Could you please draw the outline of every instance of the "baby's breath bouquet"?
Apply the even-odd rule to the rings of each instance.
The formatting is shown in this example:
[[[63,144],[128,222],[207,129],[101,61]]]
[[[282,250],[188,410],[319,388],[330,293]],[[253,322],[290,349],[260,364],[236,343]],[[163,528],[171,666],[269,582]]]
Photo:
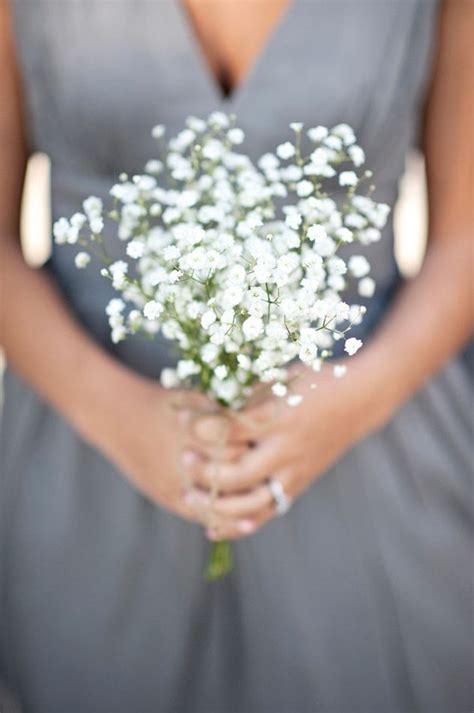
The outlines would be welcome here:
[[[151,337],[159,332],[177,346],[177,368],[162,370],[161,383],[166,388],[182,386],[203,392],[223,408],[241,409],[257,382],[267,384],[275,396],[297,405],[302,396],[290,392],[288,365],[296,358],[317,372],[332,354],[335,341],[344,340],[344,352],[353,356],[363,342],[347,335],[351,327],[361,321],[366,308],[343,301],[350,280],[357,280],[359,295],[370,298],[375,286],[366,257],[353,254],[347,261],[339,255],[340,248],[352,242],[365,245],[379,240],[390,208],[371,199],[370,172],[360,169],[366,159],[349,125],[341,124],[329,129],[320,125],[305,132],[301,123],[290,124],[293,138],[276,147],[275,153],[266,153],[255,163],[237,148],[244,140],[244,132],[235,125],[235,118],[216,111],[205,120],[189,117],[185,129],[166,142],[164,125],[155,126],[152,133],[158,144],[158,157],[148,161],[142,175],[122,175],[110,191],[111,203],[105,212],[102,200],[93,196],[84,201],[83,212],[58,220],[54,226],[55,243],[82,246],[75,256],[76,267],[84,269],[94,255],[102,262],[101,273],[119,294],[106,307],[113,343],[141,333]],[[210,576],[223,575],[230,567],[228,544],[220,542],[211,546]],[[125,242],[124,259],[112,260],[103,233],[105,218],[116,222],[116,240]],[[346,367],[334,366],[335,375],[340,377]]]

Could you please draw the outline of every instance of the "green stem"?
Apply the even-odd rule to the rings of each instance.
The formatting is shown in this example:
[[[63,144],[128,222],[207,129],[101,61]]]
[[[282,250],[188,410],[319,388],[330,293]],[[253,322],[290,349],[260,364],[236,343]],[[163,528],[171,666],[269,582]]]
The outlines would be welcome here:
[[[230,542],[227,540],[220,540],[222,541],[213,542],[211,545],[208,563],[206,571],[206,579],[209,581],[216,581],[226,576],[232,569],[232,556]]]

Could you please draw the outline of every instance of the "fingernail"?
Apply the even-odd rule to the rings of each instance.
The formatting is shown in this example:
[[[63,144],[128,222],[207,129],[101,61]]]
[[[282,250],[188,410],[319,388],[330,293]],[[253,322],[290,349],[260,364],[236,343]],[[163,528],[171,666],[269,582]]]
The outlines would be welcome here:
[[[196,458],[195,454],[191,451],[184,451],[182,455],[182,463],[187,466],[189,466],[193,464],[196,460]]]
[[[248,534],[252,533],[255,529],[255,525],[254,524],[251,520],[249,520],[243,519],[245,520],[240,520],[238,523],[238,530],[244,534]]]

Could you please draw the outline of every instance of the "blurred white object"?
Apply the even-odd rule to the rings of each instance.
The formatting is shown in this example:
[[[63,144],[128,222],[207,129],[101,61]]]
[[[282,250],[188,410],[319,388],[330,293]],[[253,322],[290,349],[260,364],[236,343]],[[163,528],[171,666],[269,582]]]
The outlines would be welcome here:
[[[39,267],[47,260],[51,252],[51,221],[50,198],[50,161],[47,155],[43,153],[35,153],[29,159],[26,172],[21,213],[21,243],[24,256],[27,263],[34,267]]]
[[[395,256],[401,273],[408,278],[415,276],[421,267],[426,249],[428,225],[427,210],[427,192],[424,159],[421,154],[414,152],[407,157],[406,170],[400,182],[400,195],[394,210]]]

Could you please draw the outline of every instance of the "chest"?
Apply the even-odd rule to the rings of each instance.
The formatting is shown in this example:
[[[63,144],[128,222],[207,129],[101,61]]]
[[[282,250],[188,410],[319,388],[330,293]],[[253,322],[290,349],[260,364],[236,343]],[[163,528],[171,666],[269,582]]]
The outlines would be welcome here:
[[[233,88],[237,86],[252,66],[274,30],[288,9],[291,0],[176,0],[182,3],[186,16],[211,73],[224,94],[230,94]]]

